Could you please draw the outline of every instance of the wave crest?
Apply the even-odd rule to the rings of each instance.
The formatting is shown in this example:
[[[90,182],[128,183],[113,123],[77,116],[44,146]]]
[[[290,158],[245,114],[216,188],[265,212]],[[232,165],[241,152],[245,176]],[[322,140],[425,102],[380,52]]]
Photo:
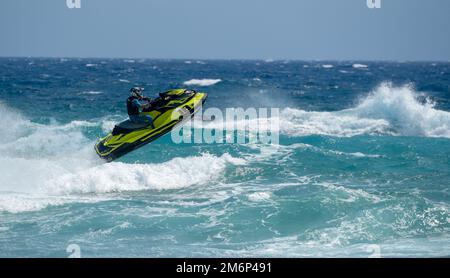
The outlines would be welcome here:
[[[306,111],[294,108],[285,108],[281,110],[278,117],[254,119],[247,119],[234,122],[211,121],[202,123],[203,128],[210,129],[221,129],[226,130],[233,126],[239,130],[259,131],[272,130],[288,136],[326,135],[327,136],[348,137],[362,135],[422,136],[427,137],[439,137],[450,138],[450,112],[436,109],[434,103],[427,98],[425,102],[418,100],[424,97],[410,86],[395,87],[389,83],[383,83],[362,100],[355,107],[333,112]],[[278,121],[279,125],[274,122]]]
[[[221,79],[193,79],[186,81],[182,84],[189,86],[211,86],[216,84],[222,81]]]
[[[359,103],[356,107],[335,112],[310,112],[302,110],[288,108],[283,110],[280,116],[282,121],[281,132],[290,135],[307,135],[316,134],[336,136],[352,136],[365,134],[374,135],[384,134],[389,135],[411,136],[442,137],[450,138],[450,112],[439,110],[434,107],[434,104],[428,98],[425,103],[419,101],[419,94],[410,85],[399,87],[395,87],[389,83],[383,83]]]

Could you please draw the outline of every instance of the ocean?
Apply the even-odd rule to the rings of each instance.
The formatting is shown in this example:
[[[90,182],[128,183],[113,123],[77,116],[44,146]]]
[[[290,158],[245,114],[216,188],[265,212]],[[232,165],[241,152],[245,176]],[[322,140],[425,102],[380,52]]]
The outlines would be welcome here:
[[[36,58],[0,58],[0,257],[385,257],[450,257],[450,62],[286,61],[190,60]],[[279,108],[279,144],[247,143],[176,143],[167,135],[111,163],[106,163],[97,157],[93,144],[127,116],[125,102],[131,86],[144,86],[148,97],[173,88],[189,88],[209,93],[204,108]]]

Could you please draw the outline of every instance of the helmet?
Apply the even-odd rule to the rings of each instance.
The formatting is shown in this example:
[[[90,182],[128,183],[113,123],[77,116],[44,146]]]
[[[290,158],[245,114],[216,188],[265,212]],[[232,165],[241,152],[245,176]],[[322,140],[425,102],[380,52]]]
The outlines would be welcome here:
[[[138,98],[142,98],[143,96],[143,92],[145,89],[141,87],[134,87],[130,89],[131,96],[138,97]]]

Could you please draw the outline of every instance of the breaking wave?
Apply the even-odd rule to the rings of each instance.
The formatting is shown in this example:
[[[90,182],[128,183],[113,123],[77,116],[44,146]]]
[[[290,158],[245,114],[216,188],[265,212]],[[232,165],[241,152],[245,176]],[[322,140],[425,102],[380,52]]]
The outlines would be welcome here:
[[[424,102],[419,100],[420,94],[410,86],[396,87],[389,83],[383,83],[361,101],[355,107],[334,112],[307,111],[293,108],[285,108],[281,110],[278,117],[264,118],[257,120],[243,120],[232,124],[213,121],[203,124],[203,128],[226,129],[230,126],[235,125],[237,129],[257,130],[258,129],[273,130],[274,121],[279,121],[279,132],[289,136],[326,135],[330,136],[347,137],[361,135],[382,135],[405,136],[440,137],[450,138],[450,112],[436,109],[434,103],[427,98]]]
[[[26,211],[39,210],[51,205],[59,205],[72,202],[95,202],[108,197],[100,197],[96,194],[103,193],[142,190],[161,190],[174,189],[203,184],[221,176],[228,165],[242,165],[246,160],[235,158],[226,153],[220,156],[216,156],[208,154],[173,159],[167,162],[150,164],[130,164],[115,162],[106,164],[98,158],[92,148],[94,142],[85,137],[82,131],[83,128],[96,126],[101,127],[102,123],[96,123],[84,121],[73,121],[67,124],[44,125],[31,122],[16,111],[0,103],[0,131],[8,136],[2,136],[0,143],[0,168],[3,172],[0,176],[0,210],[14,213]]]

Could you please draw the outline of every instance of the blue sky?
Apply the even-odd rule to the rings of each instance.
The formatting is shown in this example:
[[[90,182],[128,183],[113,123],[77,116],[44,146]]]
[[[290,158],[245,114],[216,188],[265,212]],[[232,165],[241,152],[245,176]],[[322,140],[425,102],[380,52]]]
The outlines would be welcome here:
[[[368,9],[365,0],[81,0],[82,9],[67,9],[66,0],[0,0],[0,56],[81,57],[115,57],[237,59],[368,60],[450,60],[450,0],[382,0],[382,9]]]

